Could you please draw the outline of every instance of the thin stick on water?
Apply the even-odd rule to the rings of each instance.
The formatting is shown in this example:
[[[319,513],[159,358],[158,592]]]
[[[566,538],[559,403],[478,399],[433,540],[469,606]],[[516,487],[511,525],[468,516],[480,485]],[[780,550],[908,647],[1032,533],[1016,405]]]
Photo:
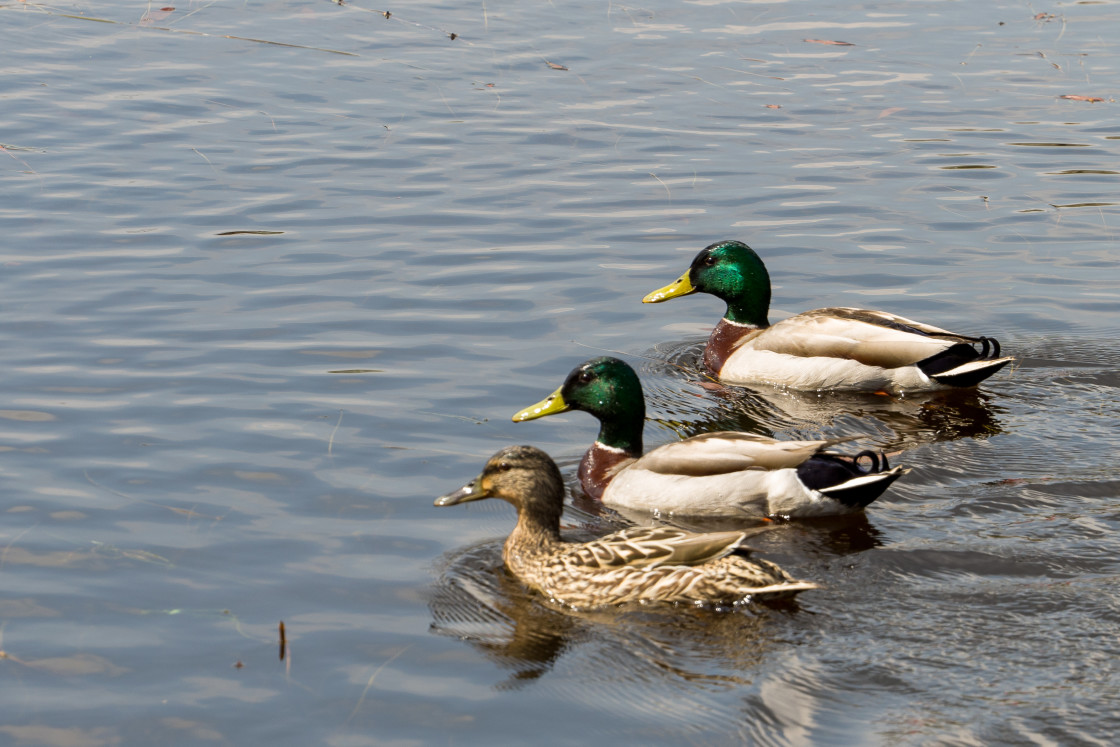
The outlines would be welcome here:
[[[393,655],[379,666],[373,673],[369,679],[358,701],[345,723],[349,723],[358,712],[367,694],[375,679],[378,675],[385,667],[412,647],[411,643]]]
[[[338,420],[329,438],[327,452],[328,456],[333,458],[332,449],[335,436],[340,426],[343,416],[344,411],[340,409],[340,412]]]

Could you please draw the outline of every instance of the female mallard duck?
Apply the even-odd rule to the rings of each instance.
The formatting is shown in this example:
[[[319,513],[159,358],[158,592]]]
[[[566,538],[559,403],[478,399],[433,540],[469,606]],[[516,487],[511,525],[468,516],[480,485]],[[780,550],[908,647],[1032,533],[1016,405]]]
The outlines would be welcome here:
[[[812,583],[796,581],[772,562],[749,559],[750,550],[741,544],[749,533],[742,531],[695,533],[668,526],[628,529],[585,543],[566,542],[560,538],[559,527],[563,506],[564,484],[557,466],[547,454],[531,446],[516,446],[503,449],[491,458],[480,475],[460,489],[436,499],[435,506],[446,506],[492,497],[506,500],[518,510],[518,522],[504,544],[503,557],[506,567],[525,584],[556,601],[579,609],[639,601],[696,602],[731,604],[758,597],[779,598],[817,587]]]
[[[727,303],[727,310],[709,338],[704,355],[704,364],[724,382],[739,384],[770,384],[803,390],[828,389],[878,391],[929,390],[976,385],[1012,361],[1013,357],[1000,357],[1000,346],[994,338],[965,336],[884,312],[852,308],[824,308],[798,314],[771,326],[767,318],[771,293],[769,275],[760,257],[743,242],[731,240],[711,244],[696,256],[687,272],[671,284],[645,295],[643,303],[656,303],[697,292],[713,294]]]
[[[823,452],[828,447],[851,438],[804,441],[780,441],[763,436],[736,432],[714,432],[663,445],[643,456],[642,435],[645,417],[644,397],[638,376],[628,364],[611,356],[588,360],[571,371],[562,386],[544,400],[512,416],[516,423],[574,409],[584,410],[600,420],[600,434],[580,462],[579,475],[584,491],[608,506],[689,516],[758,517],[772,516],[803,517],[848,513],[860,510],[884,492],[907,469],[888,466],[886,458],[865,450],[853,458]],[[865,472],[858,463],[865,458],[871,463]]]

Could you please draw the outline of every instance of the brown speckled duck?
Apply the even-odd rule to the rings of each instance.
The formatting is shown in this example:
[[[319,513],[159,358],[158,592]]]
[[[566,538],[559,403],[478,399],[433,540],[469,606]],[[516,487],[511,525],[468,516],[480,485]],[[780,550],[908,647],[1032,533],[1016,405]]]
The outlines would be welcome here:
[[[675,602],[733,604],[761,598],[784,598],[817,586],[813,583],[795,580],[772,562],[750,558],[750,550],[742,545],[748,533],[743,531],[695,533],[668,526],[626,529],[586,543],[566,542],[560,536],[559,527],[563,506],[564,485],[559,470],[549,455],[531,446],[515,446],[502,449],[489,460],[479,476],[460,489],[436,499],[435,506],[448,506],[491,497],[503,499],[517,508],[518,522],[504,544],[503,557],[506,567],[525,584],[557,602],[576,608],[591,608],[633,602]]]

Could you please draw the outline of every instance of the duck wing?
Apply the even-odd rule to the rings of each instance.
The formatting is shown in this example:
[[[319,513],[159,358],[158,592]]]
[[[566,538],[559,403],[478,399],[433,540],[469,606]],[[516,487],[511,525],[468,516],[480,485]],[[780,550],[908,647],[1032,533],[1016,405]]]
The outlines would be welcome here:
[[[829,446],[846,441],[857,440],[859,436],[808,441],[782,441],[759,435],[737,432],[715,432],[697,436],[656,448],[633,463],[628,469],[642,469],[661,474],[693,477],[719,475],[751,470],[773,470],[796,467]]]
[[[740,545],[748,536],[759,533],[755,531],[733,531],[696,533],[669,526],[656,526],[627,529],[572,548],[568,555],[568,563],[594,569],[612,569],[626,567],[638,568],[665,565],[689,566],[703,564],[723,557],[737,550],[748,551]]]
[[[916,364],[959,344],[983,343],[987,338],[968,337],[885,312],[843,307],[834,307],[805,312],[777,323],[750,340],[750,346],[756,349],[800,357],[847,358],[867,365],[890,369]]]

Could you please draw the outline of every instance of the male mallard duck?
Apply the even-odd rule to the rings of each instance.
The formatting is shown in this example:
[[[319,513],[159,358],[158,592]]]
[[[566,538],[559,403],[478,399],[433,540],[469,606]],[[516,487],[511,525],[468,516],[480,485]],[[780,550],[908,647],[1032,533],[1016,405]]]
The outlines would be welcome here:
[[[769,275],[760,257],[743,242],[730,240],[713,243],[698,254],[687,271],[673,283],[645,295],[644,303],[656,303],[697,292],[713,294],[727,303],[727,312],[712,332],[704,352],[704,363],[723,381],[739,384],[770,384],[805,390],[823,389],[881,391],[924,390],[974,386],[1012,361],[1013,357],[1000,357],[1000,346],[994,338],[961,335],[884,312],[852,308],[824,308],[798,314],[771,326],[767,318],[771,293]]]
[[[564,484],[557,466],[547,454],[531,446],[515,446],[501,450],[490,459],[479,476],[460,489],[436,499],[435,506],[446,506],[492,497],[504,499],[518,510],[518,523],[504,544],[503,557],[506,567],[524,583],[552,599],[579,609],[637,601],[698,602],[729,604],[760,597],[779,598],[817,587],[812,583],[796,581],[772,562],[749,559],[750,550],[741,545],[749,533],[741,531],[694,533],[673,527],[631,528],[586,543],[566,542],[560,538],[559,527],[563,506]]]
[[[583,410],[600,419],[600,434],[580,462],[579,475],[584,491],[609,506],[690,516],[771,516],[804,517],[848,513],[860,510],[884,492],[907,469],[888,465],[886,459],[866,450],[853,458],[823,452],[828,447],[851,438],[788,442],[741,432],[714,432],[663,445],[643,456],[642,437],[646,407],[639,377],[627,363],[609,356],[588,360],[571,371],[561,387],[544,400],[513,415],[514,422],[530,420],[572,409]],[[865,472],[857,462],[866,457],[871,465]]]

